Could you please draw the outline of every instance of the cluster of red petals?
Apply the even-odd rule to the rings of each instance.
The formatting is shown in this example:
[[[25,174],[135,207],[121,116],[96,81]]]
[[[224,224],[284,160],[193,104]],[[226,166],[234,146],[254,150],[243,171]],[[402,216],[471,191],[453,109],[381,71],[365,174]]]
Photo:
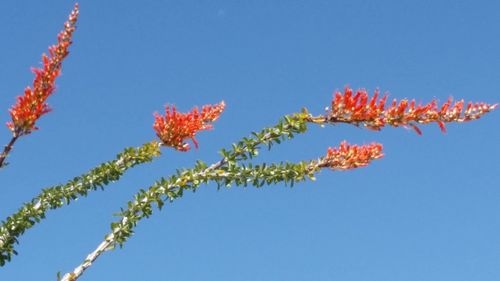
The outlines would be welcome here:
[[[165,111],[165,116],[155,113],[155,121],[153,127],[157,135],[165,146],[170,146],[181,151],[188,151],[190,148],[189,144],[184,141],[191,138],[196,148],[198,148],[198,143],[195,138],[195,136],[198,131],[211,129],[212,125],[211,123],[218,119],[225,107],[224,100],[218,104],[212,105],[206,105],[202,107],[201,111],[196,107],[187,113],[181,113],[176,110],[175,106],[171,106],[167,105]]]
[[[418,134],[422,134],[416,124],[424,124],[434,122],[438,124],[443,132],[445,131],[445,123],[452,122],[463,122],[477,119],[486,113],[495,109],[498,104],[476,103],[469,102],[466,107],[463,100],[453,102],[452,98],[439,107],[436,99],[427,104],[416,104],[415,100],[404,99],[398,102],[395,98],[390,105],[386,105],[387,94],[379,98],[379,92],[375,91],[374,95],[370,97],[366,90],[362,89],[353,94],[353,90],[347,87],[343,93],[337,91],[334,96],[331,103],[331,108],[325,121],[330,122],[341,122],[361,125],[374,130],[379,130],[386,125],[397,126],[408,126],[413,128]]]
[[[42,54],[43,68],[32,68],[35,75],[33,83],[33,88],[29,87],[25,88],[24,95],[18,97],[16,104],[11,107],[10,112],[12,120],[6,124],[15,136],[26,135],[37,129],[35,125],[36,121],[43,115],[51,110],[45,100],[54,92],[55,86],[55,80],[59,75],[61,71],[62,61],[69,53],[68,49],[71,44],[72,35],[76,28],[76,23],[79,11],[77,3],[70,15],[68,20],[64,25],[64,30],[59,33],[57,39],[57,44],[49,47],[49,56]]]
[[[334,170],[345,170],[357,168],[366,166],[373,160],[383,157],[382,148],[382,144],[378,143],[374,143],[367,145],[358,146],[349,144],[345,141],[343,141],[338,148],[328,148],[327,155],[320,162],[319,167],[328,167]]]

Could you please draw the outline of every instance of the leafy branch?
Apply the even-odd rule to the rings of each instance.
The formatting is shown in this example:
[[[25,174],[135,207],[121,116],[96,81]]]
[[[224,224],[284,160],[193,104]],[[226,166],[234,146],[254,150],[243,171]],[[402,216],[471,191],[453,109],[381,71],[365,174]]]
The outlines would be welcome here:
[[[297,134],[307,132],[307,121],[297,116],[286,116],[273,127],[264,129],[258,133],[253,133],[251,138],[245,138],[234,144],[230,150],[221,149],[220,154],[224,157],[210,166],[199,160],[192,169],[179,170],[176,175],[160,179],[146,190],[142,189],[134,196],[134,200],[127,203],[127,209],[121,211],[118,215],[122,217],[120,220],[111,224],[111,231],[92,253],[86,257],[83,263],[76,267],[72,272],[65,274],[61,280],[67,281],[79,278],[86,269],[90,267],[97,258],[105,252],[118,246],[122,247],[129,237],[133,234],[133,230],[139,221],[152,215],[154,206],[161,210],[165,202],[172,201],[181,197],[186,190],[194,190],[203,183],[215,180],[219,186],[223,185],[240,184],[247,184],[248,181],[240,176],[248,173],[261,176],[269,175],[259,183],[259,178],[254,177],[253,181],[257,181],[256,184],[267,182],[272,183],[279,179],[286,174],[303,173],[310,170],[303,162],[293,166],[297,170],[284,172],[286,168],[292,168],[291,164],[267,166],[263,165],[251,170],[251,166],[244,167],[238,166],[237,162],[246,160],[257,156],[262,144],[270,148],[276,143],[280,143],[284,140],[293,138]],[[291,183],[299,179],[303,179],[305,175],[296,174],[297,179],[287,178]],[[276,173],[281,167],[281,172],[271,177],[271,174]]]
[[[88,195],[89,191],[100,189],[104,190],[104,187],[110,183],[119,180],[122,175],[129,169],[143,163],[150,162],[156,157],[160,155],[160,142],[153,141],[145,144],[137,148],[127,148],[122,152],[117,155],[115,160],[110,161],[103,163],[86,173],[76,177],[63,185],[58,185],[45,189],[38,195],[29,202],[25,203],[18,211],[7,218],[0,226],[0,266],[11,260],[13,254],[18,254],[13,245],[18,244],[18,238],[26,231],[45,218],[48,210],[60,208],[70,203],[80,197]]]

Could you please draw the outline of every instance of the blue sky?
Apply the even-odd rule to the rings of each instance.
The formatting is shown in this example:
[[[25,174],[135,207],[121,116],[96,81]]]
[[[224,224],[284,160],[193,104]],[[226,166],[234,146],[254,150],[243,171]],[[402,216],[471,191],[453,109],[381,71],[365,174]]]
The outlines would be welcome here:
[[[500,102],[500,34],[499,1],[106,1],[84,0],[73,46],[57,82],[58,90],[48,101],[54,110],[39,121],[40,130],[20,140],[9,159],[12,164],[0,172],[0,218],[5,218],[42,189],[63,182],[109,159],[127,146],[138,146],[154,138],[152,112],[161,111],[166,103],[175,103],[181,111],[193,106],[226,101],[227,109],[212,131],[199,134],[200,149],[184,153],[166,149],[160,159],[132,170],[120,181],[61,210],[50,212],[46,220],[23,235],[18,248],[20,255],[0,270],[0,280],[55,280],[56,271],[66,272],[78,264],[104,237],[115,214],[139,188],[148,187],[154,180],[171,174],[176,168],[191,167],[197,158],[209,163],[218,160],[217,151],[257,130],[274,124],[281,116],[307,107],[311,112],[322,113],[334,90],[345,87],[379,89],[396,98],[413,98],[425,102],[435,98],[445,102],[448,96],[492,103]],[[345,172],[321,171],[316,182],[301,183],[291,189],[282,185],[256,189],[251,187],[217,191],[212,184],[169,205],[148,220],[141,222],[125,247],[105,254],[85,275],[82,280],[288,280],[386,280],[496,280],[500,278],[500,234],[499,112],[494,112],[475,122],[448,126],[448,133],[442,135],[437,126],[425,126],[421,137],[409,130],[389,128],[379,133],[345,126],[317,128],[262,155],[255,162],[315,159],[345,139],[352,143],[382,142],[386,156],[366,168]],[[32,78],[29,68],[39,64],[40,56],[54,40],[73,5],[72,1],[1,1],[0,6],[0,93],[1,122],[9,121],[8,109]],[[0,141],[5,144],[11,135],[5,126]]]

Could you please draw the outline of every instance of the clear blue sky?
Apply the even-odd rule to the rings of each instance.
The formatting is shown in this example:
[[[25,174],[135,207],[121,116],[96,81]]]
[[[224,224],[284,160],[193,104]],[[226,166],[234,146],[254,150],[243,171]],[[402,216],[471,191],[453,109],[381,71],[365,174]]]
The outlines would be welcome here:
[[[43,188],[61,183],[111,158],[126,146],[138,146],[154,138],[152,113],[173,102],[182,110],[224,99],[229,106],[213,131],[199,134],[200,149],[184,153],[164,149],[164,155],[153,163],[131,170],[122,180],[63,209],[49,213],[47,219],[22,236],[18,249],[21,254],[0,270],[0,280],[55,280],[56,272],[71,270],[102,240],[117,211],[140,189],[180,167],[191,167],[197,158],[210,163],[218,159],[217,151],[253,131],[274,124],[280,116],[300,110],[304,106],[319,114],[329,104],[333,90],[345,87],[388,90],[390,97],[446,100],[448,96],[495,103],[500,101],[500,1],[109,1],[83,0],[75,40],[57,83],[57,93],[48,100],[54,110],[39,121],[40,130],[20,140],[9,159],[12,164],[0,172],[0,216],[2,220]],[[448,126],[448,133],[443,135],[437,126],[425,126],[422,138],[409,130],[389,128],[380,133],[344,126],[317,128],[258,157],[257,161],[316,159],[344,139],[354,143],[383,142],[386,157],[365,168],[347,172],[322,171],[315,182],[302,183],[291,189],[282,185],[257,189],[251,187],[217,191],[215,186],[204,186],[140,223],[124,249],[106,253],[85,275],[82,280],[218,280],[273,280],[362,281],[500,280],[500,112],[495,112],[476,122]],[[70,0],[34,1],[0,1],[0,105],[2,122],[9,121],[8,109],[32,78],[29,68],[40,63],[40,56],[55,39],[73,4]],[[0,133],[2,145],[10,139],[6,126]]]

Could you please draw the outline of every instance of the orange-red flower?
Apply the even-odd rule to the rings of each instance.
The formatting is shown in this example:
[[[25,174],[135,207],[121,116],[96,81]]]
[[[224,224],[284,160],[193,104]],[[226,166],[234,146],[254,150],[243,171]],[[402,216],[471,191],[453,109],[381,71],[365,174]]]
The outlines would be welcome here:
[[[328,167],[334,170],[345,170],[357,168],[366,166],[373,160],[383,157],[382,148],[382,144],[378,143],[374,143],[367,145],[357,146],[359,145],[351,145],[344,141],[343,141],[338,148],[328,148],[326,156],[320,160],[319,167]]]
[[[154,114],[155,120],[153,127],[157,135],[165,146],[170,146],[181,151],[188,151],[190,148],[189,144],[184,141],[191,138],[196,148],[198,148],[198,143],[195,138],[195,136],[198,131],[211,129],[212,125],[211,123],[218,119],[225,107],[224,100],[218,104],[212,105],[206,105],[202,107],[201,112],[196,106],[189,113],[181,113],[176,110],[175,106],[171,106],[167,105],[165,111],[165,117],[157,113]]]
[[[69,53],[68,49],[71,44],[72,33],[75,31],[77,18],[79,12],[77,3],[70,15],[68,20],[64,25],[64,30],[59,33],[57,39],[57,44],[49,47],[49,56],[43,53],[42,58],[43,65],[42,68],[32,68],[35,75],[33,83],[33,88],[29,87],[25,88],[24,95],[18,97],[15,105],[10,110],[12,121],[7,123],[8,128],[13,132],[14,136],[19,136],[28,134],[37,129],[35,125],[36,121],[43,115],[51,110],[45,100],[54,92],[55,86],[55,80],[59,75],[61,71],[62,61]]]
[[[379,92],[375,91],[374,95],[370,97],[366,90],[362,89],[353,94],[353,90],[347,87],[343,93],[337,91],[332,99],[331,106],[327,116],[312,118],[311,121],[319,123],[326,122],[336,123],[340,122],[358,125],[362,125],[370,129],[379,130],[386,125],[397,126],[407,126],[413,128],[418,134],[422,134],[416,124],[424,124],[433,122],[437,123],[443,132],[445,131],[445,123],[454,122],[463,122],[477,119],[486,113],[495,109],[498,104],[476,103],[469,102],[464,111],[464,100],[453,102],[452,97],[439,108],[437,101],[433,100],[427,104],[416,104],[415,100],[404,99],[398,102],[395,98],[390,105],[386,107],[387,94],[379,98]]]

